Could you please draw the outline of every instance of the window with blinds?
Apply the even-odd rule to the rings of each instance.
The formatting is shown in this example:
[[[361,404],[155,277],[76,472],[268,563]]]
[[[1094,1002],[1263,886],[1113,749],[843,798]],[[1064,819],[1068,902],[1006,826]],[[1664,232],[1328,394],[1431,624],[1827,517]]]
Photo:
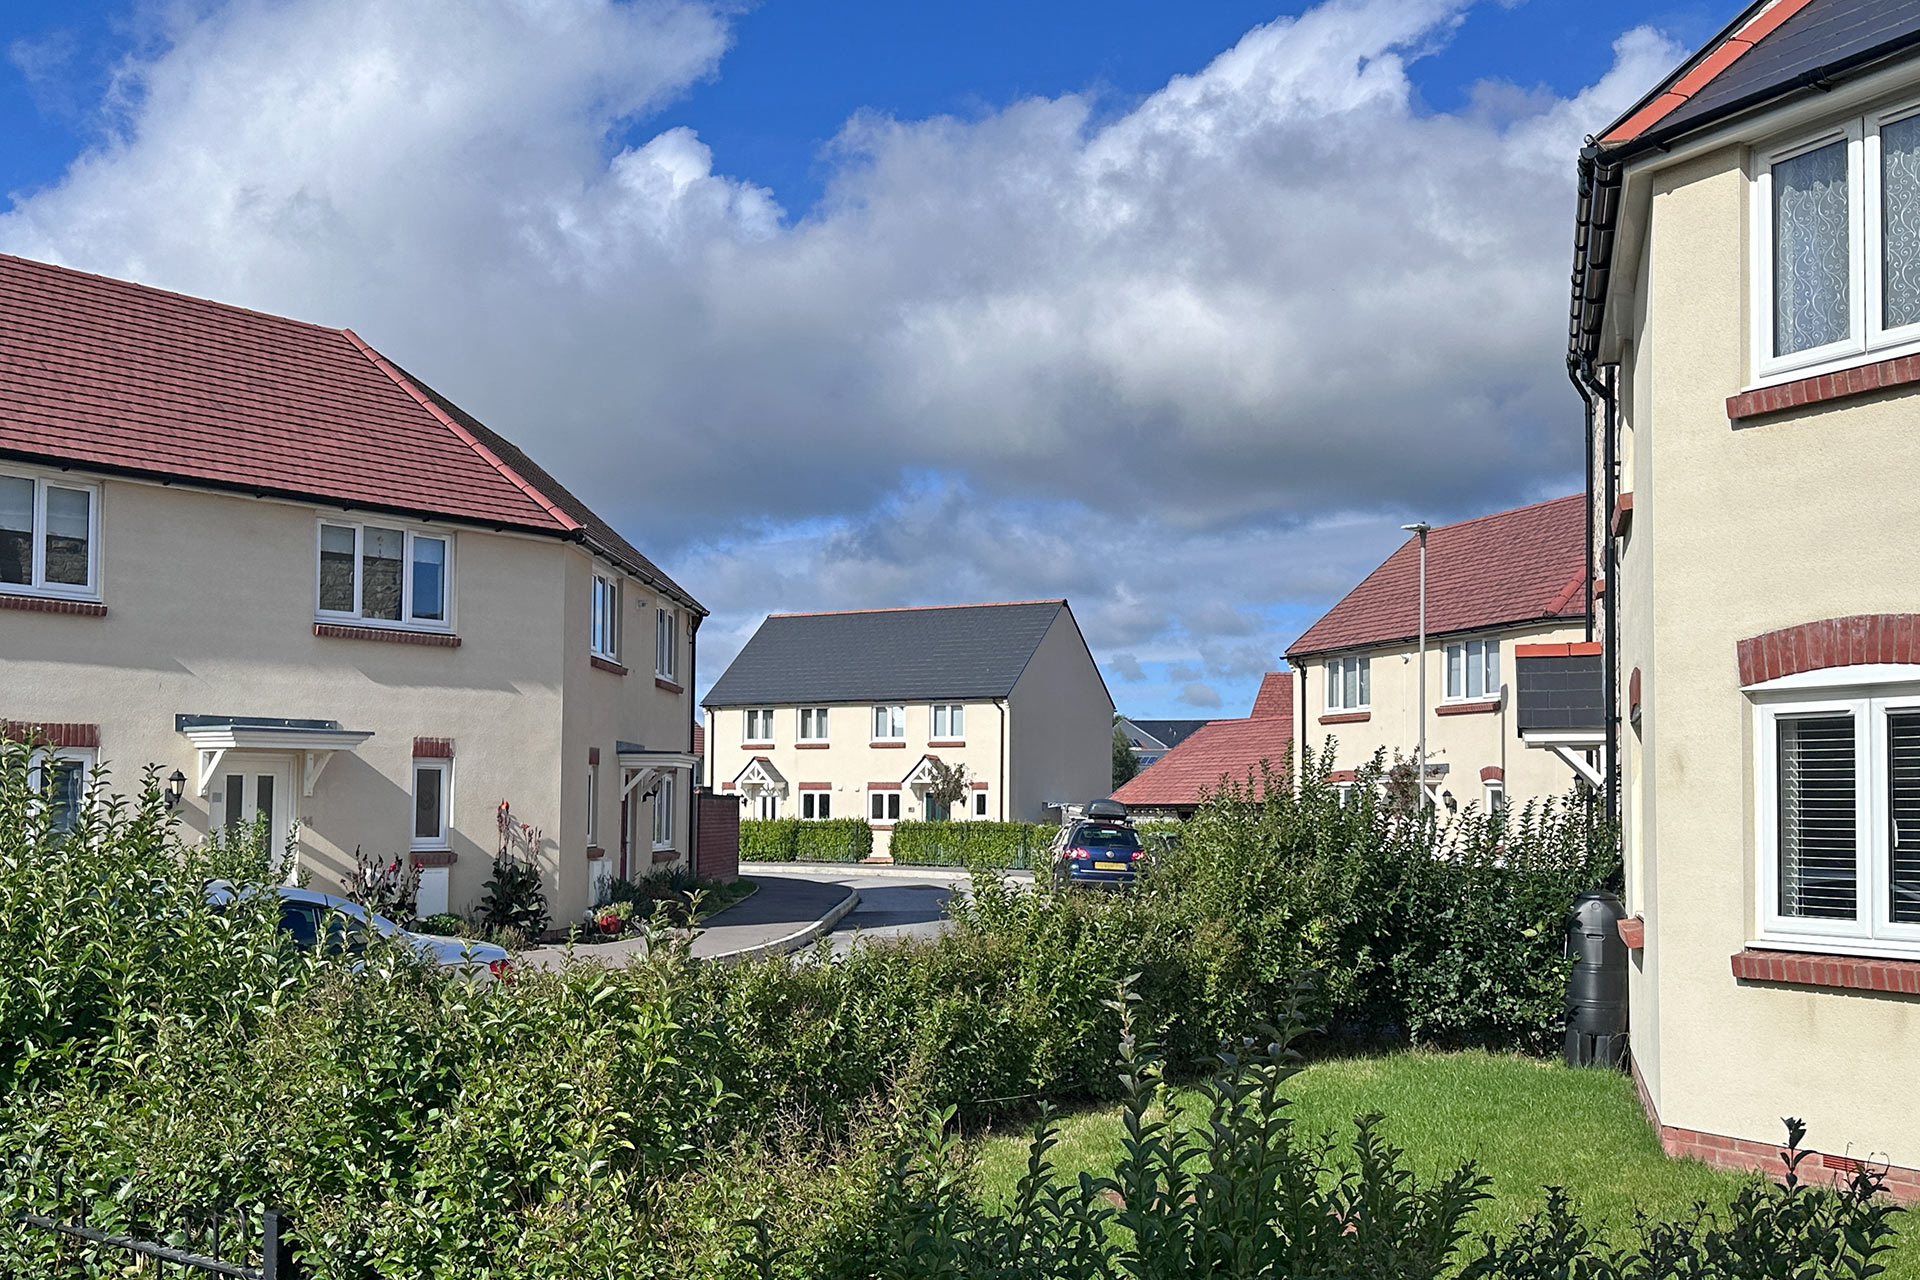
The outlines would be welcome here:
[[[1853,920],[1858,914],[1857,855],[1858,851],[1855,722],[1851,714],[1782,718],[1778,723],[1779,779],[1779,839],[1778,912],[1785,917]]]
[[[1920,924],[1920,710],[1900,710],[1887,714],[1887,753],[1889,833],[1888,880],[1890,920],[1894,923]]]

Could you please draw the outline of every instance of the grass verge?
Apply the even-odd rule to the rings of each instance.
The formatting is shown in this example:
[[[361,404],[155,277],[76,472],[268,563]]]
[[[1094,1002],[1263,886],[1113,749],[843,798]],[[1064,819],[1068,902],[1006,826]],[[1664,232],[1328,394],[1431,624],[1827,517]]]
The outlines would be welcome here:
[[[1424,1179],[1470,1158],[1492,1179],[1491,1196],[1471,1219],[1471,1232],[1506,1234],[1518,1221],[1542,1209],[1546,1185],[1565,1186],[1588,1216],[1618,1242],[1633,1239],[1636,1208],[1655,1218],[1685,1217],[1697,1201],[1722,1210],[1746,1177],[1666,1156],[1640,1108],[1630,1077],[1601,1070],[1579,1070],[1514,1054],[1406,1052],[1317,1061],[1289,1082],[1296,1124],[1308,1132],[1331,1132],[1343,1144],[1353,1138],[1354,1117],[1374,1110],[1385,1114],[1384,1135],[1409,1152],[1410,1163]],[[1054,1164],[1070,1178],[1078,1170],[1109,1173],[1122,1154],[1122,1130],[1115,1109],[1062,1116]],[[1027,1135],[1003,1131],[987,1137],[980,1150],[983,1188],[990,1201],[1003,1204],[1026,1166]],[[1894,1219],[1901,1234],[1886,1274],[1889,1280],[1920,1280],[1920,1216],[1920,1210]]]

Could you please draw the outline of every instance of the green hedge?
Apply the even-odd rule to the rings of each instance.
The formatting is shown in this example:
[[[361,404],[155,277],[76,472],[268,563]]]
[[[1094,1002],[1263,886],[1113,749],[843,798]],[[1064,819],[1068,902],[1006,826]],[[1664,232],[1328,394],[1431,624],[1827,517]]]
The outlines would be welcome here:
[[[1053,824],[972,821],[950,822],[901,821],[894,826],[889,850],[894,863],[909,865],[982,865],[1004,868],[1030,869],[1043,861],[1059,827]]]
[[[872,829],[866,821],[854,818],[821,820],[787,819],[745,820],[740,823],[740,856],[743,861],[789,862],[794,861],[860,862],[872,855]]]

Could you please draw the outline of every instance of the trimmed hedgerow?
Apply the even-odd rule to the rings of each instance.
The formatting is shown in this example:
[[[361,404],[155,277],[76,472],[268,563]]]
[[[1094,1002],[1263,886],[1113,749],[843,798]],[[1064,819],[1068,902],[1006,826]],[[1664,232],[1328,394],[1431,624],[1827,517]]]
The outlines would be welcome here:
[[[888,851],[895,863],[910,865],[981,866],[995,868],[1030,869],[1042,863],[1059,828],[1052,824],[970,821],[954,822],[901,821],[894,826]]]
[[[872,829],[865,820],[851,818],[818,820],[788,818],[784,819],[742,821],[740,825],[740,856],[743,861],[788,862],[792,861],[861,862],[872,855]]]

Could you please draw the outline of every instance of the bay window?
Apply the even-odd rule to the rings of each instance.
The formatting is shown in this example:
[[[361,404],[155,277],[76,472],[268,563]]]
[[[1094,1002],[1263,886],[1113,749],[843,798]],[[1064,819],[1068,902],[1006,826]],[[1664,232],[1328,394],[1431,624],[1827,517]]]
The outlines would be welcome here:
[[[1326,708],[1330,711],[1367,710],[1370,706],[1370,659],[1364,656],[1328,659],[1325,665],[1326,677]]]
[[[1755,370],[1760,378],[1845,366],[1867,356],[1878,359],[1920,348],[1920,103],[1845,120],[1758,154],[1755,175]]]
[[[97,596],[98,490],[93,486],[20,474],[0,473],[0,590],[86,597]]]
[[[451,546],[449,537],[387,526],[321,522],[319,532],[316,613],[321,619],[434,628],[449,626]]]
[[[1445,698],[1449,701],[1475,701],[1496,698],[1500,695],[1499,644],[1494,640],[1475,640],[1447,644],[1445,651]]]
[[[1763,939],[1812,943],[1833,950],[1920,952],[1920,684],[1835,691],[1838,696],[1801,695],[1793,701],[1763,702],[1756,708],[1759,811],[1758,919]]]

